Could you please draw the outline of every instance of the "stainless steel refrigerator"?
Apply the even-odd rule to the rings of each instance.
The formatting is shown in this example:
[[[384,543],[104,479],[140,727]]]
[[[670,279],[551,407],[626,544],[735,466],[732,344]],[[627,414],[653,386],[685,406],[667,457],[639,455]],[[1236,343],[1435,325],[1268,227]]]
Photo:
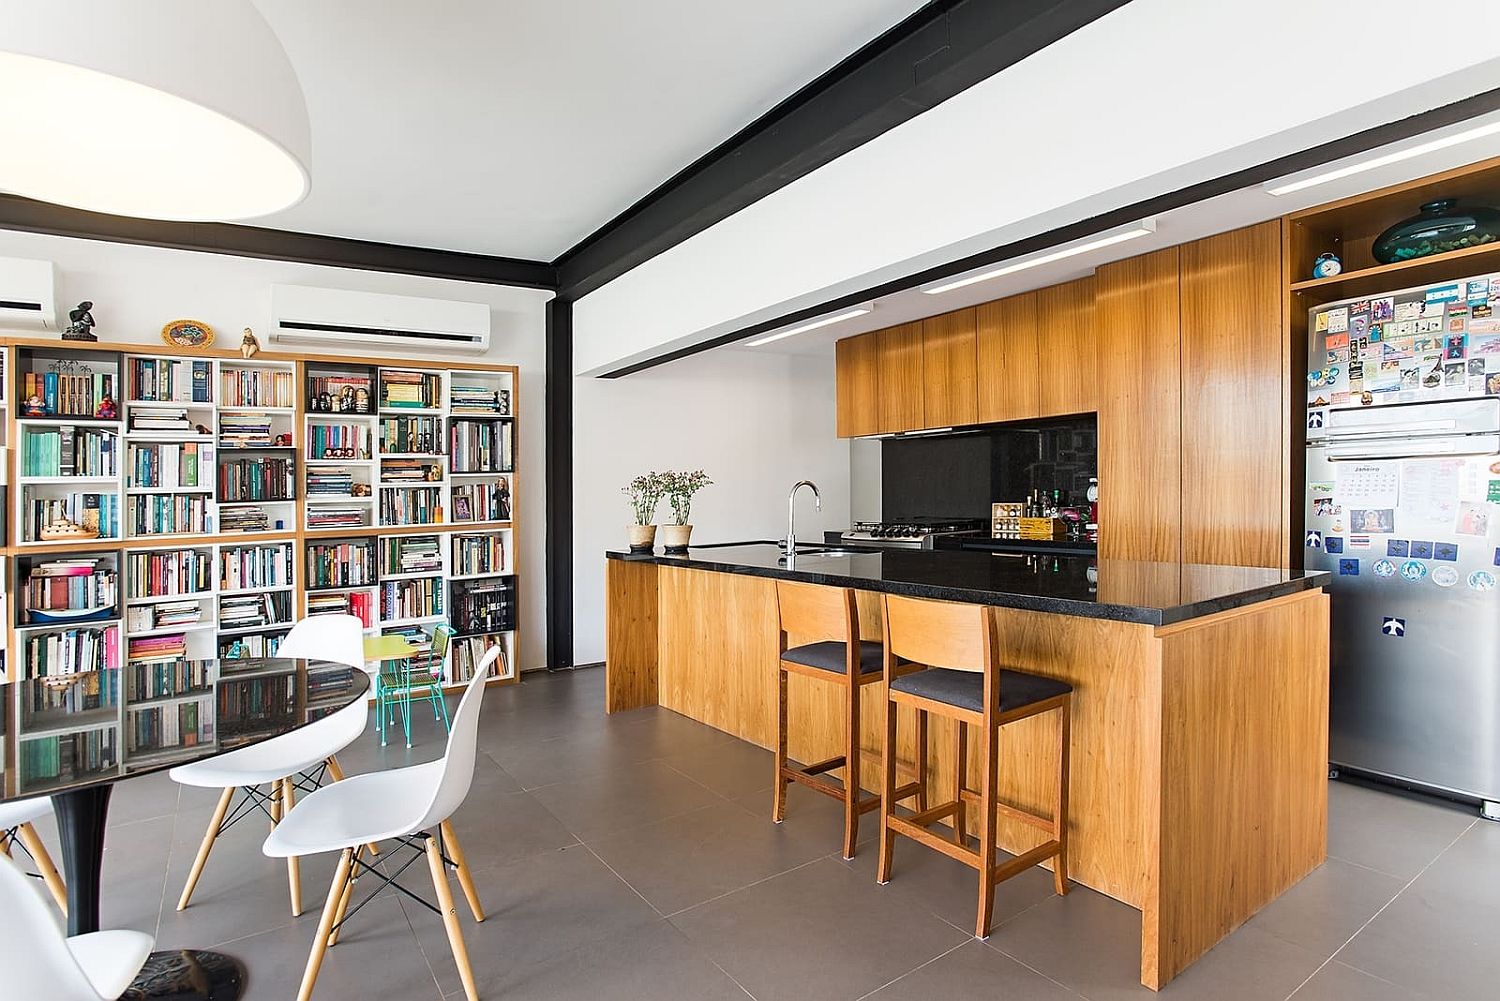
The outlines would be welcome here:
[[[1500,274],[1327,304],[1310,311],[1304,563],[1332,574],[1330,762],[1334,766],[1478,802],[1487,817],[1500,817],[1500,493]]]

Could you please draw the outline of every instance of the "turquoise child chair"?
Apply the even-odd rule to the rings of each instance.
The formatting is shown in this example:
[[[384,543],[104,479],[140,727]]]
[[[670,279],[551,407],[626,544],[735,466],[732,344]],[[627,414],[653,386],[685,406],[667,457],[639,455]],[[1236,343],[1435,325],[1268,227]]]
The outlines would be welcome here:
[[[382,663],[377,679],[376,708],[382,747],[387,744],[387,730],[399,705],[406,745],[411,748],[411,703],[425,701],[432,705],[435,720],[442,722],[446,731],[451,728],[442,689],[442,671],[455,631],[449,624],[439,624],[435,628],[425,660],[405,636],[393,634],[372,639],[367,645],[367,656]]]

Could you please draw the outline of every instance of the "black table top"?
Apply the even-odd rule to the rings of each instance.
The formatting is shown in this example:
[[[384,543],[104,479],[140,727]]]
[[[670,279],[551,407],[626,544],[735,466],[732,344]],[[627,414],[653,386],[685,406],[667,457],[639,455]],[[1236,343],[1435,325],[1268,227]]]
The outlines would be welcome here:
[[[903,595],[1157,625],[1175,623],[1328,584],[1327,572],[1107,559],[1076,555],[1040,555],[973,551],[887,550],[841,555],[818,555],[810,547],[787,566],[774,542],[756,542],[693,547],[687,555],[606,553],[609,558],[800,581]]]
[[[362,669],[316,660],[257,658],[144,664],[0,684],[0,704],[3,708],[5,774],[0,801],[71,791],[182,765],[285,734],[365,697],[370,680]]]

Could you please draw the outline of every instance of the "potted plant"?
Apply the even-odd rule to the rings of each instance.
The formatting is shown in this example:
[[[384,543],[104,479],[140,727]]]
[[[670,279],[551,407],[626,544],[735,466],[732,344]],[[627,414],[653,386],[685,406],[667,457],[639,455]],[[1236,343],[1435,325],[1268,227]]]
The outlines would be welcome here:
[[[664,476],[652,471],[646,474],[636,476],[629,484],[622,488],[622,492],[629,497],[635,521],[629,528],[629,539],[630,551],[634,553],[648,553],[653,550],[656,529],[653,520],[663,492]]]
[[[672,523],[661,526],[666,551],[670,553],[683,553],[687,551],[692,528],[689,522],[693,495],[713,483],[702,469],[689,472],[668,472],[663,475],[663,490],[669,501],[672,513]]]

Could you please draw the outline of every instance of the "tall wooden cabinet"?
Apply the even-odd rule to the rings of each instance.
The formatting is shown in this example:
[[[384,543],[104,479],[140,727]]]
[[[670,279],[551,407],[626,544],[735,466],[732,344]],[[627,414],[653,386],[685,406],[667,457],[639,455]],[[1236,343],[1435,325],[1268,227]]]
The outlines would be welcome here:
[[[873,333],[839,340],[836,345],[836,413],[837,433],[839,437],[855,437],[880,433],[881,429],[878,403],[880,382],[878,363],[879,355],[877,335]]]
[[[878,331],[873,334],[877,349],[879,431],[883,433],[926,427],[924,412],[923,322],[919,321]]]
[[[1089,277],[1041,289],[1034,293],[1036,299],[1038,412],[1041,417],[1086,413],[1098,409],[1099,350],[1095,313],[1095,278]]]
[[[967,308],[923,320],[923,427],[934,428],[973,424],[977,422],[975,309]]]
[[[979,377],[977,391],[977,412],[979,423],[1006,422],[1039,416],[1038,387],[1038,322],[1036,293],[1027,293],[977,306]]]

